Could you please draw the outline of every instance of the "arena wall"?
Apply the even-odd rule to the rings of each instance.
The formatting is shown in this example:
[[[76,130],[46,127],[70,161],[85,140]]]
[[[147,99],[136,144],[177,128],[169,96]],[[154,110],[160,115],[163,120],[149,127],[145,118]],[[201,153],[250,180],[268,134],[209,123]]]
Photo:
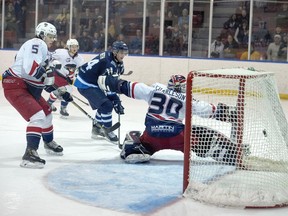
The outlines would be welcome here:
[[[284,99],[288,99],[288,63],[274,63],[263,61],[260,62],[246,61],[218,60],[212,59],[200,59],[168,57],[149,56],[127,56],[124,60],[126,73],[131,70],[133,71],[132,75],[124,77],[123,78],[133,81],[139,81],[147,84],[151,84],[155,82],[166,83],[169,78],[172,74],[181,74],[186,76],[189,71],[196,70],[213,69],[243,67],[247,68],[252,67],[258,70],[269,72],[274,72],[280,97]],[[8,68],[13,63],[16,52],[11,50],[0,50],[1,60],[0,68],[2,72]],[[93,58],[96,54],[82,54],[85,60],[88,61]]]

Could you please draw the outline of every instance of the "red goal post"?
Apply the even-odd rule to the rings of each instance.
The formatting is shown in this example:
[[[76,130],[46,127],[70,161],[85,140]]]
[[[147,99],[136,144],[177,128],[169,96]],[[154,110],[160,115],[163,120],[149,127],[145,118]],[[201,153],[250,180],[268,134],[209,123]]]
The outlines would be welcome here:
[[[198,201],[222,206],[253,207],[271,207],[286,206],[288,202],[288,125],[280,101],[273,73],[267,72],[260,72],[242,68],[192,71],[187,76],[185,131],[183,186],[184,196]],[[201,100],[214,104],[223,103],[229,107],[229,113],[234,112],[234,119],[225,122],[193,116],[192,109],[192,99]],[[197,130],[198,128],[205,129],[206,136],[200,137],[202,132]],[[228,158],[224,160],[223,155]]]

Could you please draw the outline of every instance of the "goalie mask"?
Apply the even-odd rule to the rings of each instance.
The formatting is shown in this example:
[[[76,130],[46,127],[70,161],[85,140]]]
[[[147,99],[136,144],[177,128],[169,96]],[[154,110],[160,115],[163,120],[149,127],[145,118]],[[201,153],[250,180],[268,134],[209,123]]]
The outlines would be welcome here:
[[[184,76],[180,75],[172,75],[168,82],[168,89],[178,92],[183,93],[187,92],[186,91],[186,78]]]

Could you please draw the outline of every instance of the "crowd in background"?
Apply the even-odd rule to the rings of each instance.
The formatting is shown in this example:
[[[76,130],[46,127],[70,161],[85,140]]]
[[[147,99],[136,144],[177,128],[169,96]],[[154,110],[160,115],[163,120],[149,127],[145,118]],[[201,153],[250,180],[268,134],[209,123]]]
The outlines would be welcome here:
[[[288,2],[273,4],[257,2],[256,9],[263,13],[254,14],[253,23],[249,23],[250,19],[249,13],[250,9],[248,0],[243,2],[239,1],[234,10],[222,24],[222,28],[218,35],[213,34],[210,53],[208,50],[208,45],[202,45],[200,57],[204,54],[207,57],[209,53],[212,58],[222,58],[239,59],[244,60],[248,58],[249,28],[253,27],[251,42],[250,60],[287,61]],[[73,19],[72,18],[73,26],[72,35],[69,35],[70,9],[69,4],[65,4],[65,0],[56,1],[50,0],[41,0],[40,7],[44,8],[50,5],[54,9],[58,4],[58,13],[46,12],[42,9],[43,15],[39,21],[47,21],[56,26],[58,33],[58,39],[53,48],[63,47],[69,37],[76,38],[79,42],[80,48],[79,52],[99,52],[105,50],[105,1],[92,1],[74,0]],[[108,47],[116,40],[123,40],[129,45],[129,54],[142,54],[143,29],[142,10],[143,2],[130,0],[128,1],[117,1],[111,0],[109,10],[109,19],[107,41]],[[176,56],[187,56],[188,51],[189,19],[189,2],[180,2],[166,2],[165,8],[163,48],[163,55]],[[17,33],[16,37],[17,41],[21,38],[26,38],[26,33],[30,30],[26,28],[27,18],[27,4],[26,0],[5,0],[5,31],[13,31]],[[152,2],[148,1],[148,10],[146,25],[144,54],[151,55],[159,55],[159,40],[160,17],[161,13],[160,8],[160,2]],[[207,27],[205,24],[203,11],[196,10],[193,14],[192,55],[197,53],[196,44],[202,39],[199,35],[202,29]],[[274,9],[274,20],[267,20],[264,13],[273,13]],[[207,43],[208,39],[206,34],[205,43]],[[7,47],[14,45],[6,43]],[[218,7],[216,2],[214,7]]]
[[[288,3],[284,3],[280,5],[282,10],[277,13],[276,22],[276,28],[272,30],[267,30],[267,22],[263,20],[265,17],[257,17],[257,25],[254,30],[252,35],[251,44],[251,50],[250,54],[251,56],[250,60],[261,60],[265,59],[273,61],[287,61],[287,23],[282,21],[287,20],[288,16]],[[211,56],[215,58],[221,57],[222,58],[240,58],[240,60],[247,60],[248,56],[249,30],[249,4],[247,8],[246,5],[241,5],[243,6],[238,8],[239,14],[236,8],[236,13],[232,14],[229,18],[223,25],[223,29],[221,33],[211,45]],[[267,49],[261,53],[255,49],[260,47]],[[283,31],[282,27],[286,29]],[[239,53],[239,56],[236,54]]]

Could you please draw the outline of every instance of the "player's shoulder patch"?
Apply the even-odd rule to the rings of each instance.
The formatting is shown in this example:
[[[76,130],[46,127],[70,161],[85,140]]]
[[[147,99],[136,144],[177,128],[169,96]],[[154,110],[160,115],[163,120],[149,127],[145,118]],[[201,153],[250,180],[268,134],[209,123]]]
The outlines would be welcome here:
[[[103,51],[101,54],[100,52],[99,59],[104,59],[106,55],[105,51],[104,53]]]

